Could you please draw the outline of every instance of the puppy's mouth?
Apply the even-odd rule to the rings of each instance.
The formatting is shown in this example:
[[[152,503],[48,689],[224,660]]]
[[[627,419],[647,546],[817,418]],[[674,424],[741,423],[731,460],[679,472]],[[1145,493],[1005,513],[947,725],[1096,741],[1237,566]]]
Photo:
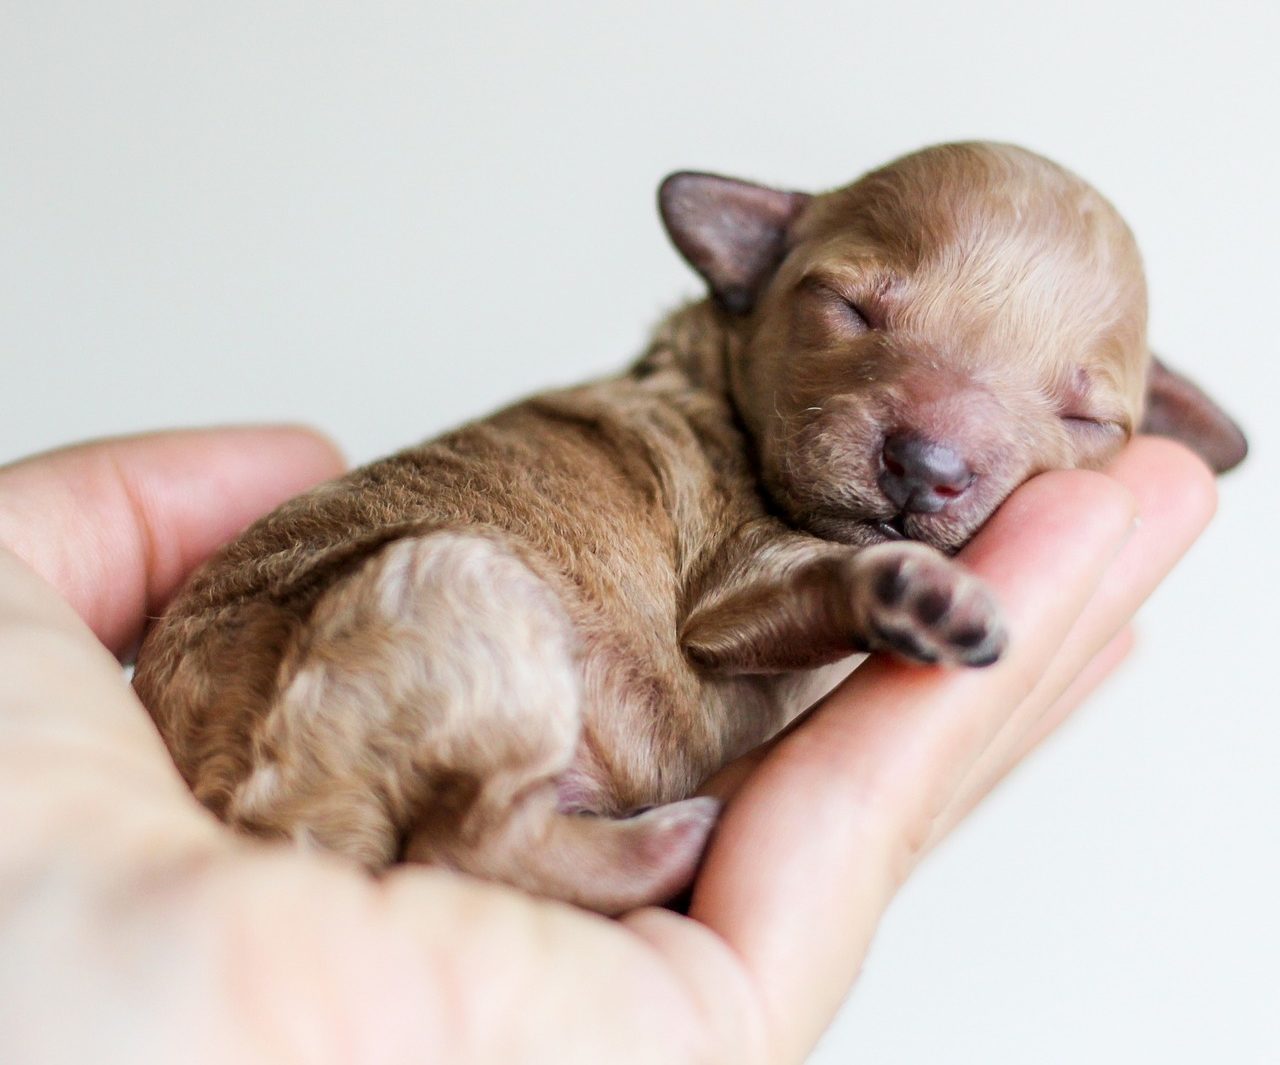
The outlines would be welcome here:
[[[947,554],[953,554],[972,535],[972,530],[964,532],[927,520],[935,515],[915,515],[905,512],[885,516],[826,511],[811,515],[802,523],[809,531],[822,538],[865,547],[892,542],[914,541],[930,545]]]
[[[901,512],[891,517],[864,519],[863,526],[869,533],[869,538],[872,543],[911,541],[927,544],[949,554],[954,553],[969,537],[961,539],[949,536],[934,523],[906,512]]]
[[[905,525],[905,515],[900,513],[887,520],[872,521],[868,523],[872,529],[886,540],[903,540],[912,538]]]

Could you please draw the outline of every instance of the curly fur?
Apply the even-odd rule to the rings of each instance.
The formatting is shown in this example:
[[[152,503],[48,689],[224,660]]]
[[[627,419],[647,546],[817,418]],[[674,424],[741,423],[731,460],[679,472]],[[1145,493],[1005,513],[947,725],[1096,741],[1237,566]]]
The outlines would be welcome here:
[[[1005,145],[948,145],[912,155],[835,192],[813,198],[701,175],[679,175],[664,186],[663,211],[676,242],[711,285],[712,298],[676,311],[626,374],[525,401],[316,489],[261,520],[201,569],[146,637],[134,681],[198,799],[239,829],[345,854],[375,871],[400,858],[436,862],[612,913],[668,897],[689,882],[716,815],[714,802],[690,797],[713,771],[771,736],[833,684],[857,652],[885,649],[916,660],[984,664],[998,656],[1005,635],[988,593],[949,557],[1019,483],[1043,469],[1103,464],[1138,426],[1149,394],[1166,432],[1189,424],[1227,459],[1235,454],[1211,405],[1179,378],[1178,409],[1163,405],[1145,341],[1146,296],[1136,245],[1116,211],[1084,182],[1042,158]],[[905,428],[962,446],[976,477],[964,496],[938,512],[898,514],[879,487],[886,434]],[[884,531],[892,518],[914,542],[894,542]]]

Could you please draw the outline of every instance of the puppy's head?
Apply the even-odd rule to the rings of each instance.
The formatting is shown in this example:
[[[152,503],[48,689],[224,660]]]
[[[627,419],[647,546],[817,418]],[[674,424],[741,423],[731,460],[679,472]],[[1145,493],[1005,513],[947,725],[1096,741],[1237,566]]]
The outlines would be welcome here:
[[[765,486],[793,521],[829,538],[860,544],[907,536],[953,551],[964,543],[1017,484],[1046,469],[1102,466],[1138,428],[1182,438],[1220,471],[1242,460],[1246,446],[1238,429],[1197,388],[1153,361],[1146,344],[1146,293],[1140,257],[1131,233],[1114,208],[1084,181],[1040,156],[1011,146],[974,143],[939,146],[907,156],[842,189],[819,196],[784,192],[706,174],[675,173],[660,188],[660,207],[672,240],[708,284],[726,326],[731,394],[756,444]]]

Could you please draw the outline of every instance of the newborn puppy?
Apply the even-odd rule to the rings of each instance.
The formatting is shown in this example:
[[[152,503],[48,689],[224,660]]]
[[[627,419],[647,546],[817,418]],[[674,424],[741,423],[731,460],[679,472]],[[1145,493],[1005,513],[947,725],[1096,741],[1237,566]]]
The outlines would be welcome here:
[[[918,662],[982,666],[997,660],[1007,639],[995,602],[951,556],[1019,483],[1044,470],[1102,466],[1140,426],[1183,438],[1221,471],[1244,457],[1243,436],[1199,391],[1149,358],[1144,279],[1135,240],[1112,206],[1077,176],[1010,145],[957,144],[920,151],[824,196],[784,192],[704,174],[676,173],[661,186],[660,207],[672,240],[709,285],[710,297],[673,314],[629,372],[597,383],[533,398],[303,495],[261,520],[200,570],[144,641],[134,681],[198,799],[237,828],[341,853],[375,871],[398,859],[442,864],[610,913],[666,899],[689,884],[718,810],[714,800],[690,797],[707,776],[776,732],[830,687],[856,652],[884,651]]]

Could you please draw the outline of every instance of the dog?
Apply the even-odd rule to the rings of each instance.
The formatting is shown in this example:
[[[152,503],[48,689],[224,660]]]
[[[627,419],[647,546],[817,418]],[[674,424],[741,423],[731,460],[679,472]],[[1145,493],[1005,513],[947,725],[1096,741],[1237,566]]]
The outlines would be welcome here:
[[[671,314],[639,360],[620,376],[529,399],[309,492],[259,521],[196,573],[144,640],[133,680],[197,799],[237,829],[345,855],[375,872],[399,860],[436,863],[610,914],[669,899],[690,883],[719,809],[697,787],[724,764],[768,739],[830,689],[858,653],[885,652],[916,662],[980,667],[998,659],[1007,637],[993,596],[952,557],[1017,485],[1043,470],[1103,466],[1140,428],[1183,439],[1220,472],[1245,457],[1242,433],[1199,389],[1151,358],[1146,339],[1146,289],[1137,245],[1115,209],[1079,177],[1028,150],[969,142],[919,150],[830,193],[810,196],[702,173],[674,173],[659,189],[659,210],[675,246],[708,285],[708,296]]]

